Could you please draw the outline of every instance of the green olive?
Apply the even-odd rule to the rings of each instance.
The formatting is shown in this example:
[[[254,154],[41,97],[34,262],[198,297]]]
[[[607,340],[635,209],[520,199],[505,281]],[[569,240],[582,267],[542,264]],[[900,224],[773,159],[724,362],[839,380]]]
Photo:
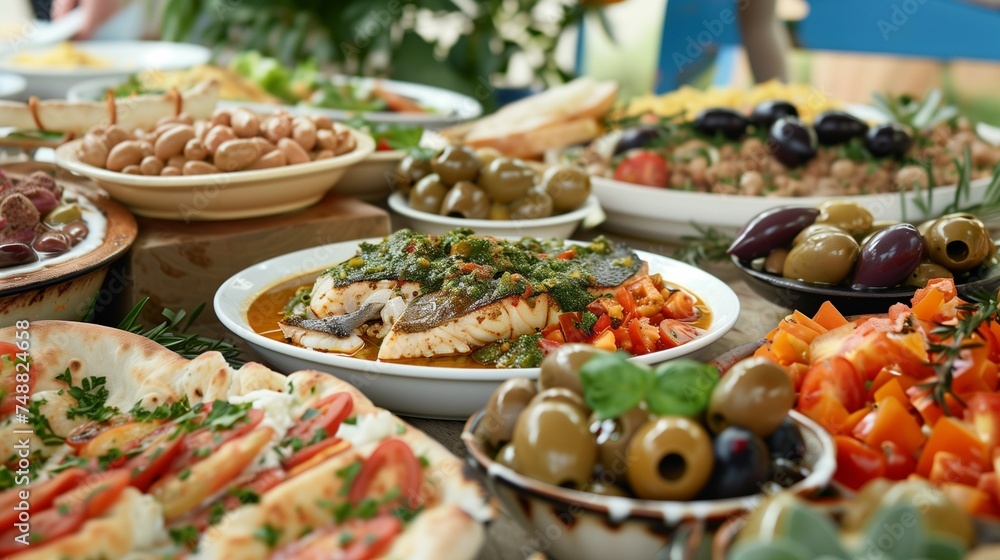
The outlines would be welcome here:
[[[493,203],[490,208],[488,219],[499,221],[505,221],[510,220],[510,209],[505,205]]]
[[[518,417],[537,394],[536,384],[526,378],[512,378],[503,382],[492,394],[486,408],[486,412],[479,426],[478,435],[483,436],[494,449],[512,439],[514,428]]]
[[[920,223],[917,227],[918,231],[922,237],[926,240],[930,228],[938,220],[936,219],[927,220]]]
[[[445,148],[431,160],[432,170],[440,176],[443,183],[449,186],[454,185],[461,181],[474,181],[480,172],[481,163],[472,149],[466,146],[450,145]]]
[[[532,399],[531,404],[535,404],[548,401],[563,402],[588,411],[588,408],[580,394],[567,388],[559,387],[554,387],[542,390]]]
[[[508,204],[520,198],[524,197],[535,184],[537,174],[520,160],[503,157],[494,159],[488,166],[483,168],[479,178],[478,183],[495,203]]]
[[[401,160],[395,171],[394,184],[395,188],[407,194],[411,188],[424,177],[432,173],[430,158],[419,158],[412,155],[408,155]]]
[[[905,280],[905,284],[921,288],[925,287],[929,280],[940,278],[953,278],[953,273],[941,265],[934,263],[926,262],[918,265],[914,272]]]
[[[528,219],[537,219],[549,217],[553,214],[553,205],[551,197],[543,191],[531,190],[524,196],[511,204],[511,219],[515,220]]]
[[[562,165],[549,168],[545,173],[541,182],[541,186],[552,199],[555,212],[560,213],[568,212],[577,209],[585,203],[591,192],[591,184],[589,175],[582,170],[568,166]]]
[[[802,243],[807,239],[821,233],[831,232],[838,233],[848,233],[843,230],[835,226],[827,224],[811,224],[804,229],[793,239],[793,247]]]
[[[409,204],[411,208],[419,211],[437,214],[448,191],[447,187],[440,181],[440,177],[436,174],[430,174],[418,181],[409,194]]]
[[[440,215],[470,219],[484,219],[488,218],[491,205],[485,192],[470,181],[460,181],[447,192],[441,205]]]
[[[82,219],[82,212],[80,206],[76,204],[66,204],[54,208],[45,218],[45,222],[53,225],[66,224],[73,221]]]
[[[489,147],[481,147],[474,150],[475,154],[480,161],[482,166],[481,173],[492,161],[504,156],[501,152],[495,148]]]
[[[993,253],[994,246],[990,233],[982,221],[968,214],[951,214],[941,217],[930,226],[924,239],[931,260],[953,271],[967,271],[979,266]]]
[[[591,357],[604,352],[591,345],[582,343],[568,343],[560,346],[546,356],[540,364],[539,387],[543,390],[555,387],[563,387],[582,395],[583,391],[578,372]]]
[[[769,542],[779,537],[787,536],[787,525],[784,520],[791,509],[798,507],[807,507],[802,499],[797,496],[792,492],[777,492],[767,497],[758,505],[750,511],[746,518],[746,522],[740,530],[736,539],[736,543],[759,540]]]
[[[871,228],[874,218],[868,209],[854,202],[839,200],[829,200],[817,205],[820,214],[814,223],[819,224],[827,224],[836,226],[852,235],[863,235]]]
[[[812,236],[792,248],[785,260],[782,274],[784,277],[811,283],[836,284],[842,281],[850,275],[860,251],[859,243],[847,233],[824,232]]]
[[[700,492],[712,473],[714,462],[711,438],[700,424],[685,417],[669,416],[649,421],[638,429],[629,443],[627,454],[628,458],[626,476],[633,493],[641,499],[666,500],[689,500]]]
[[[517,470],[516,461],[516,457],[514,451],[514,447],[512,443],[508,443],[502,447],[495,458],[495,461],[510,468]]]
[[[518,417],[513,434],[513,442],[518,472],[536,480],[555,485],[571,485],[578,488],[583,485],[591,478],[597,455],[597,445],[589,429],[586,412],[580,407],[557,401],[545,401],[527,407]]]
[[[842,523],[844,530],[848,532],[863,530],[879,509],[903,503],[912,504],[918,510],[924,531],[954,538],[971,547],[975,541],[975,530],[970,517],[944,494],[927,480],[919,479],[907,479],[903,481],[894,482],[881,478],[869,482],[847,504]]]
[[[643,408],[635,407],[618,418],[601,420],[596,413],[591,415],[590,422],[591,431],[595,434],[598,447],[598,459],[603,468],[619,477],[626,470],[628,445],[638,429],[650,420],[650,413]]]
[[[795,401],[796,395],[790,376],[783,367],[762,357],[751,357],[735,364],[724,374],[712,392],[706,417],[708,427],[717,434],[731,425],[742,427],[761,437],[766,437],[773,433],[784,420]]]

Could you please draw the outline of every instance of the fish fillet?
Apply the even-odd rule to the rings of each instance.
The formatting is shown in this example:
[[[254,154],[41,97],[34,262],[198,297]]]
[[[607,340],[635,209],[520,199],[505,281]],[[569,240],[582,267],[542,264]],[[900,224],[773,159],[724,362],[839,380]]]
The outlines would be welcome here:
[[[317,317],[321,318],[331,315],[340,315],[355,311],[374,293],[379,290],[396,290],[407,303],[420,294],[421,286],[416,282],[402,282],[396,279],[364,281],[353,282],[343,286],[335,286],[335,282],[332,277],[324,275],[319,277],[316,281],[311,292],[310,309]]]

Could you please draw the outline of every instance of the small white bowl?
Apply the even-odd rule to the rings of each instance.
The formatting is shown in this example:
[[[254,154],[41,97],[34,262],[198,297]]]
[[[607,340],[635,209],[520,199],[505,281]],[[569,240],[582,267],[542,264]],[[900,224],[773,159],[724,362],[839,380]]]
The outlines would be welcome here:
[[[305,208],[319,201],[342,176],[347,167],[362,160],[374,151],[375,143],[372,137],[350,129],[358,144],[354,151],[333,158],[269,169],[171,177],[134,175],[109,171],[80,162],[76,155],[76,148],[82,140],[75,140],[56,148],[56,163],[67,170],[90,178],[140,216],[162,219],[188,221],[231,220],[273,215]]]
[[[426,234],[441,235],[455,228],[461,227],[471,229],[481,235],[515,238],[525,237],[569,239],[583,220],[593,214],[601,215],[601,207],[595,195],[591,194],[583,206],[570,212],[545,218],[525,220],[492,220],[468,219],[437,215],[412,209],[402,193],[396,192],[389,197],[388,202],[391,209],[402,216],[410,229]],[[393,225],[398,228],[398,223]]]
[[[9,100],[15,99],[26,90],[26,80],[19,75],[6,72],[0,72],[0,99]]]

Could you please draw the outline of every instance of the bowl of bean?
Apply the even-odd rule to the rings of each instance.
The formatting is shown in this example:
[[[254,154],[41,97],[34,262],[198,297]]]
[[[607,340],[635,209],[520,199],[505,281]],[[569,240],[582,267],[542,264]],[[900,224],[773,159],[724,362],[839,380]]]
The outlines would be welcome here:
[[[243,219],[278,214],[302,209],[319,201],[340,179],[348,167],[366,158],[376,147],[370,136],[321,116],[294,116],[280,109],[269,115],[260,115],[243,108],[218,109],[209,120],[197,121],[183,114],[161,120],[154,129],[129,131],[115,125],[104,125],[93,128],[81,139],[65,143],[56,150],[56,163],[71,172],[90,178],[139,216],[170,220],[193,221]]]

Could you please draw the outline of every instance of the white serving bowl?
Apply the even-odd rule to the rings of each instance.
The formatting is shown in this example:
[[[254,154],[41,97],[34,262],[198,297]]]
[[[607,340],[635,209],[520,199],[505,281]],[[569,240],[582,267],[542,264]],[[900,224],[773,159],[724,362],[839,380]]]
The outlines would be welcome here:
[[[706,227],[713,227],[727,233],[734,233],[759,213],[768,209],[783,206],[814,206],[832,198],[855,202],[867,208],[877,220],[904,221],[900,193],[892,193],[830,197],[783,197],[728,195],[684,191],[638,185],[592,175],[591,180],[593,192],[599,199],[607,216],[606,227],[615,231],[647,238],[678,240],[684,236],[700,234],[693,224]],[[957,186],[940,186],[932,189],[933,195],[931,215],[938,216],[954,198]],[[990,178],[972,181],[968,203],[981,202]],[[924,214],[913,201],[914,194],[907,193],[906,216],[908,220],[918,219]]]
[[[17,98],[25,91],[27,82],[22,76],[16,74],[5,72],[0,72],[0,99],[7,100],[12,100]]]
[[[150,70],[179,70],[206,63],[211,55],[208,48],[192,44],[149,41],[82,41],[73,43],[74,48],[107,62],[110,66],[104,67],[58,68],[19,65],[14,58],[20,54],[43,54],[54,47],[48,46],[29,48],[0,57],[0,70],[18,74],[27,79],[27,94],[44,99],[65,99],[69,89],[80,81],[100,78],[124,81],[132,74]]]
[[[484,406],[493,390],[503,381],[512,377],[538,378],[539,368],[502,369],[456,368],[373,361],[314,350],[275,340],[257,333],[250,326],[248,312],[252,302],[265,292],[278,287],[289,287],[299,283],[311,283],[321,271],[354,256],[360,242],[378,243],[383,239],[368,239],[326,245],[298,251],[270,259],[237,273],[220,286],[214,299],[214,308],[219,320],[278,370],[289,372],[304,369],[313,369],[330,373],[362,389],[377,405],[401,414],[434,418],[463,419]],[[713,321],[703,336],[679,347],[635,357],[637,361],[652,364],[690,354],[721,338],[733,327],[739,315],[740,305],[736,294],[722,281],[699,269],[660,255],[636,251],[640,258],[648,261],[651,274],[659,273],[672,283],[685,287],[698,296],[711,310]],[[275,309],[275,324],[279,317]]]
[[[525,237],[535,237],[544,239],[555,238],[566,239],[570,237],[584,219],[592,215],[601,215],[601,207],[595,195],[591,194],[583,206],[570,212],[545,218],[526,220],[490,220],[468,219],[445,216],[424,212],[411,208],[406,197],[397,191],[388,198],[389,207],[403,218],[404,226],[422,233],[439,235],[459,227],[469,228],[482,235],[516,238]]]
[[[90,178],[138,215],[153,218],[188,221],[229,220],[273,215],[305,208],[319,201],[337,182],[349,166],[363,160],[374,150],[375,144],[370,136],[351,130],[358,144],[353,151],[333,158],[269,169],[200,175],[163,177],[123,174],[81,163],[76,156],[76,148],[82,140],[74,140],[56,149],[56,163],[72,172]]]

